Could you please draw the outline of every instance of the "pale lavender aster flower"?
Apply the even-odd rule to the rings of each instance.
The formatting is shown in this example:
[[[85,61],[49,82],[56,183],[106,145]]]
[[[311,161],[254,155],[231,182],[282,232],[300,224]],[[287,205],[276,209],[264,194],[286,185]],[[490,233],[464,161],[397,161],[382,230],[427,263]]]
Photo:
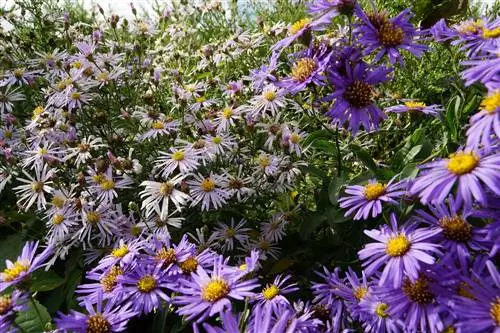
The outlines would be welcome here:
[[[409,100],[405,101],[403,105],[399,105],[386,108],[384,112],[405,113],[422,113],[427,115],[438,116],[443,109],[440,105],[432,104],[434,105],[426,105],[426,103]]]
[[[226,201],[229,197],[229,192],[221,187],[224,181],[224,177],[210,172],[210,175],[206,177],[200,174],[195,174],[194,179],[187,182],[190,187],[190,195],[192,199],[191,207],[195,206],[201,202],[201,211],[220,208],[228,202]]]
[[[171,153],[167,153],[160,151],[160,157],[158,157],[155,163],[156,167],[161,170],[159,171],[163,177],[167,177],[172,174],[177,168],[181,174],[186,174],[195,169],[199,166],[199,153],[194,149],[189,148],[177,149],[172,147],[170,149]]]
[[[223,223],[218,223],[218,227],[214,230],[218,237],[223,243],[221,246],[221,251],[232,251],[234,248],[234,244],[235,240],[242,244],[248,240],[249,236],[248,234],[251,229],[245,227],[246,221],[245,219],[241,219],[235,226],[235,221],[232,217],[230,225]]]
[[[474,149],[483,148],[488,151],[492,146],[494,142],[500,138],[500,89],[492,92],[482,100],[481,109],[475,114],[471,116],[470,121],[471,125],[467,131],[467,147]]]
[[[50,180],[56,172],[45,165],[42,167],[35,166],[35,177],[23,170],[24,175],[28,178],[17,178],[17,180],[25,184],[13,188],[19,197],[17,203],[26,211],[36,202],[38,211],[39,210],[45,209],[47,202],[46,203],[45,193],[50,193],[54,190],[51,186],[53,182]]]

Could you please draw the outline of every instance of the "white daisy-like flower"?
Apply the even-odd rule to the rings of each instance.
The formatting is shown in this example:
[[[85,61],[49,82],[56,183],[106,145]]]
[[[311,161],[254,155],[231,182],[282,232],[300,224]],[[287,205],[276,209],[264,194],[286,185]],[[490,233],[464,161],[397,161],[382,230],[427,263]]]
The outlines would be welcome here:
[[[248,232],[252,229],[248,228],[245,228],[246,220],[242,219],[235,226],[235,221],[232,217],[230,225],[223,223],[218,223],[218,228],[215,229],[216,234],[217,232],[218,237],[223,243],[221,247],[222,251],[232,251],[234,247],[234,242],[235,240],[242,244],[246,242],[249,237]]]
[[[216,233],[209,233],[205,227],[202,228],[196,228],[196,235],[189,233],[187,234],[195,241],[193,242],[197,244],[197,252],[199,253],[206,249],[210,249],[209,248],[213,249],[218,248],[218,234]],[[208,232],[210,235],[207,239],[205,236]]]
[[[176,130],[178,126],[178,122],[173,120],[172,121],[160,120],[155,120],[149,124],[149,130],[144,133],[137,138],[138,141],[143,141],[156,138],[162,136],[169,135]]]
[[[231,135],[227,134],[221,134],[223,133],[214,136],[210,135],[206,135],[202,138],[206,143],[207,153],[213,158],[217,155],[223,155],[229,152],[237,146],[235,139]]]
[[[68,154],[65,156],[64,161],[67,161],[73,158],[75,158],[74,164],[78,167],[82,164],[84,164],[93,157],[92,156],[91,152],[100,148],[106,147],[107,145],[102,143],[102,139],[99,137],[90,136],[82,139],[81,142],[74,147],[68,148]]]
[[[136,224],[136,226],[148,234],[158,234],[170,236],[169,227],[180,228],[184,219],[183,217],[176,216],[176,210],[163,219],[159,215],[155,214],[151,215],[148,219],[142,221]]]
[[[170,153],[160,151],[160,157],[157,158],[155,165],[160,171],[160,172],[163,177],[167,177],[173,173],[177,169],[182,174],[187,174],[195,169],[199,166],[199,159],[200,159],[198,151],[193,149],[187,148],[178,149],[176,148],[170,148]]]
[[[281,240],[285,234],[285,228],[288,222],[283,218],[283,214],[278,213],[273,215],[270,221],[261,223],[261,236],[275,243]]]
[[[276,244],[269,240],[261,236],[259,239],[248,242],[243,247],[244,251],[250,252],[253,250],[258,250],[259,254],[259,258],[262,260],[266,260],[268,257],[272,257],[272,258],[277,260],[280,250],[280,248],[276,246]]]
[[[190,194],[192,198],[191,207],[195,206],[201,202],[201,209],[202,211],[221,208],[226,203],[226,199],[230,196],[229,192],[221,187],[225,179],[225,177],[211,173],[209,176],[205,177],[200,174],[194,174],[195,179],[187,182],[190,187]]]
[[[241,119],[240,112],[240,111],[231,107],[226,107],[217,113],[217,114],[215,121],[217,128],[217,133],[220,133],[229,131],[230,127],[234,127],[236,125],[236,121],[240,119]]]
[[[26,212],[36,201],[38,210],[45,209],[47,202],[45,197],[45,193],[51,193],[54,189],[50,186],[53,182],[49,180],[54,174],[56,172],[45,165],[43,167],[35,166],[35,177],[32,176],[24,170],[23,171],[27,178],[17,178],[17,180],[25,184],[13,188],[18,196],[20,196],[17,202]]]
[[[286,106],[288,101],[285,97],[285,92],[281,89],[271,84],[270,84],[263,88],[262,93],[251,98],[250,105],[245,105],[241,107],[240,111],[248,112],[251,116],[255,117],[259,116],[265,118],[270,116],[275,117],[278,113],[278,111]]]
[[[190,198],[189,195],[177,189],[176,186],[183,180],[184,176],[180,175],[163,182],[149,181],[144,181],[139,185],[146,187],[140,194],[142,201],[141,209],[145,210],[145,213],[148,217],[155,213],[159,215],[162,220],[166,219],[169,214],[169,203],[171,202],[174,204],[177,211],[181,211],[182,208]]]
[[[243,174],[243,164],[239,164],[237,175],[233,175],[227,171],[224,171],[225,179],[226,179],[223,183],[223,187],[228,191],[231,197],[235,196],[239,202],[243,202],[247,200],[251,196],[255,194],[255,189],[251,188],[251,184],[255,184],[255,180],[252,176],[244,177]]]
[[[83,204],[81,212],[82,226],[74,236],[75,239],[82,242],[83,248],[92,247],[91,243],[93,239],[96,240],[99,246],[103,247],[110,244],[114,236],[118,234],[119,228],[117,224],[112,211],[108,205],[104,204],[97,206],[89,204]]]
[[[111,166],[107,168],[106,173],[96,173],[93,169],[89,169],[89,173],[94,182],[95,183],[88,187],[90,193],[96,195],[96,200],[106,203],[111,203],[118,195],[115,189],[125,189],[129,188],[133,181],[130,177],[126,175],[118,176],[113,176],[113,170]]]
[[[49,244],[54,244],[62,242],[74,231],[75,227],[79,224],[80,220],[79,215],[75,213],[73,209],[67,206],[62,209],[56,209],[51,211],[51,213],[46,215],[46,224],[47,232],[46,239]]]
[[[282,158],[269,154],[262,152],[258,157],[256,161],[257,167],[257,172],[263,173],[268,176],[275,175],[278,170]]]
[[[305,138],[306,136],[305,132],[302,131],[297,128],[294,128],[293,131],[289,129],[288,125],[282,125],[282,140],[281,144],[283,148],[288,149],[290,153],[295,152],[296,155],[300,157],[302,152],[300,144]]]
[[[47,161],[52,160],[60,160],[59,155],[61,155],[62,151],[56,147],[54,147],[54,143],[46,141],[40,142],[40,146],[37,142],[33,148],[33,149],[28,150],[23,153],[24,156],[26,156],[23,160],[23,167],[42,167]]]

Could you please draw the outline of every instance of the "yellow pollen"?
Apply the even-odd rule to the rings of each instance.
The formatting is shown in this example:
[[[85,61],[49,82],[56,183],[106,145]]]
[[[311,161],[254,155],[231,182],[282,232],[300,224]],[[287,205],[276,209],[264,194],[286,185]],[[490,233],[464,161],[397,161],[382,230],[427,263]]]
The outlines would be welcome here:
[[[2,316],[8,312],[12,307],[12,303],[10,295],[4,295],[0,296],[0,316]]]
[[[467,21],[463,22],[458,26],[456,28],[460,33],[465,34],[474,33],[478,32],[478,30],[483,28],[484,25],[483,20],[479,19],[475,21]]]
[[[202,290],[201,298],[205,301],[213,303],[227,296],[230,291],[230,288],[226,281],[220,278],[212,280],[205,285]]]
[[[471,292],[471,286],[467,283],[465,281],[461,281],[459,284],[457,291],[457,294],[460,296],[475,300],[476,298]]]
[[[51,200],[52,205],[53,205],[58,208],[62,208],[64,204],[65,201],[64,198],[58,197],[59,196],[54,196]]]
[[[12,139],[13,133],[11,130],[5,130],[4,133],[4,137],[8,139]]]
[[[301,30],[307,26],[311,21],[311,20],[307,18],[300,19],[302,20],[297,21],[291,25],[289,29],[289,33],[292,35],[294,35]]]
[[[259,156],[258,162],[261,168],[265,169],[267,167],[271,165],[271,162],[269,158],[265,155],[260,155],[262,156]]]
[[[60,225],[63,222],[65,218],[63,214],[58,214],[60,213],[56,214],[55,214],[52,219],[52,224],[56,225]]]
[[[377,182],[378,183],[367,184],[364,189],[364,195],[367,200],[374,200],[385,194],[385,185]]]
[[[41,148],[39,151],[39,154],[42,155],[46,155],[48,152],[49,151],[45,148]]]
[[[109,73],[107,72],[101,72],[96,75],[96,80],[100,81],[101,82],[105,82],[109,80]]]
[[[160,130],[165,128],[164,123],[161,121],[155,121],[151,124],[151,128],[153,129]]]
[[[41,106],[37,106],[33,111],[33,117],[31,118],[34,118],[40,115],[44,112],[44,108]]]
[[[90,150],[90,146],[89,144],[80,143],[77,147],[79,152],[82,153],[88,152],[89,148]]]
[[[295,63],[292,69],[292,73],[291,75],[295,81],[302,82],[303,82],[308,79],[313,72],[317,69],[317,64],[315,60],[311,58],[306,57],[299,60]]]
[[[22,69],[16,69],[12,71],[14,72],[13,73],[15,77],[19,79],[23,77],[24,74],[24,70]]]
[[[475,169],[478,164],[480,160],[479,156],[471,152],[459,152],[450,155],[449,161],[447,167],[449,171],[457,175],[461,175],[469,173]]]
[[[490,314],[493,319],[494,323],[495,321],[496,326],[500,326],[500,297],[497,296],[494,302],[492,302],[490,310]]]
[[[384,303],[378,303],[376,307],[375,312],[379,317],[383,318],[387,318],[388,316],[387,312],[386,312],[388,308],[388,304]]]
[[[407,279],[403,283],[402,289],[405,295],[413,302],[420,304],[427,304],[431,303],[434,299],[434,294],[430,290],[428,279],[424,276],[420,276],[414,283]]]
[[[109,272],[102,278],[101,277],[100,283],[102,287],[104,292],[109,292],[113,291],[117,284],[117,277],[123,274],[124,273],[122,269],[118,266],[113,266]]]
[[[404,40],[405,34],[403,29],[391,23],[384,23],[378,30],[378,36],[380,43],[384,46],[388,47],[392,47],[400,45]]]
[[[411,110],[420,110],[426,107],[426,104],[422,102],[408,101],[403,104]]]
[[[175,263],[177,260],[175,250],[171,248],[167,248],[163,247],[157,252],[155,259],[159,261],[163,262],[163,267],[167,267],[171,264]]]
[[[448,239],[458,242],[465,242],[469,241],[472,236],[472,226],[461,216],[456,215],[452,217],[446,216],[440,219],[439,223],[443,230],[443,235]]]
[[[174,161],[180,161],[184,160],[185,156],[185,152],[181,150],[174,152],[171,156]]]
[[[221,144],[222,140],[222,138],[218,136],[217,136],[213,138],[212,141],[214,143],[218,145]]]
[[[83,65],[81,61],[79,60],[78,60],[74,62],[73,61],[72,66],[73,68],[80,69]]]
[[[205,178],[200,184],[201,189],[205,192],[210,192],[214,190],[216,186],[216,184],[212,179],[208,177],[209,178]]]
[[[500,27],[499,27],[492,29],[482,28],[483,36],[485,38],[496,38],[500,37]]]
[[[26,261],[16,261],[11,268],[6,268],[2,273],[2,277],[4,281],[5,282],[9,282],[14,280],[20,276],[23,273],[28,271],[30,267],[30,263]]]
[[[98,184],[102,183],[105,179],[105,176],[102,174],[97,174],[93,176],[92,177],[93,181],[97,183]]]
[[[223,118],[228,119],[230,119],[233,114],[233,112],[231,108],[224,108],[222,112],[222,114]]]
[[[263,297],[267,300],[271,300],[272,299],[279,294],[280,290],[276,285],[273,284],[263,289],[262,292]]]
[[[99,213],[95,211],[91,211],[87,213],[87,222],[93,225],[99,223],[101,218]]]
[[[148,293],[154,289],[155,289],[157,284],[156,279],[152,276],[148,274],[148,275],[143,276],[142,278],[138,280],[137,285],[138,290],[142,292],[143,293]]]
[[[263,94],[264,99],[270,102],[274,101],[276,97],[276,93],[274,91],[270,90],[266,91]]]
[[[38,182],[33,182],[31,185],[33,191],[36,192],[42,192],[44,185],[44,183],[42,182],[36,181]]]
[[[228,228],[225,233],[226,238],[231,238],[235,236],[236,234],[236,232],[234,228]]]
[[[201,97],[198,97],[195,99],[197,103],[202,103],[206,101],[206,98],[203,96],[199,96]]]
[[[124,245],[120,247],[113,250],[111,253],[112,256],[118,258],[122,258],[127,254],[129,253],[129,250],[127,245]]]
[[[494,114],[500,110],[500,90],[497,90],[492,94],[484,98],[481,103],[481,108],[485,110],[490,114]]]
[[[115,188],[115,182],[111,179],[105,179],[99,184],[101,188],[101,189],[107,191],[111,190]]]
[[[160,187],[159,192],[164,196],[168,196],[172,194],[174,187],[175,186],[171,183],[169,182],[165,182],[160,185]]]
[[[68,86],[72,84],[72,80],[69,78],[65,79],[64,79],[59,82],[57,86],[58,89],[61,90],[65,89]]]
[[[184,274],[189,274],[196,271],[196,270],[198,266],[198,262],[194,256],[191,256],[183,262],[179,264],[179,266]]]
[[[299,134],[295,133],[292,133],[290,137],[290,141],[294,144],[298,144],[301,140],[302,138]]]
[[[108,321],[103,315],[98,313],[99,314],[90,315],[86,321],[87,328],[86,329],[86,333],[110,333],[111,331],[111,325]]]
[[[243,271],[247,270],[248,266],[247,264],[243,264],[239,266],[239,269]]]
[[[408,252],[411,246],[411,243],[405,235],[401,234],[399,234],[399,235],[392,238],[387,242],[386,248],[386,252],[389,256],[394,257],[402,256]]]
[[[71,95],[71,99],[75,100],[79,100],[81,96],[81,93],[77,92],[72,92]]]
[[[368,293],[368,289],[366,287],[360,286],[354,290],[354,294],[355,298],[359,301]]]
[[[456,333],[456,329],[453,326],[449,326],[445,328],[441,333]]]

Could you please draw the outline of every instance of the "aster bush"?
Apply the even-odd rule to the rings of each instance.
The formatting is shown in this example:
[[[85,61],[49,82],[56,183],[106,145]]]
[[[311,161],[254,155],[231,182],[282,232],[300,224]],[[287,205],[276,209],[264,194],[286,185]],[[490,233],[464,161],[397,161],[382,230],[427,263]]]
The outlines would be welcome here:
[[[444,6],[421,0],[407,5],[402,1],[315,0],[239,3],[175,1],[154,4],[147,13],[130,4],[130,14],[123,18],[96,5],[90,11],[74,3],[61,4],[54,0],[16,0],[1,8],[0,58],[0,332],[229,332],[240,333],[345,332],[500,332],[500,280],[497,261],[500,244],[500,25],[498,6],[482,11],[464,2]]]

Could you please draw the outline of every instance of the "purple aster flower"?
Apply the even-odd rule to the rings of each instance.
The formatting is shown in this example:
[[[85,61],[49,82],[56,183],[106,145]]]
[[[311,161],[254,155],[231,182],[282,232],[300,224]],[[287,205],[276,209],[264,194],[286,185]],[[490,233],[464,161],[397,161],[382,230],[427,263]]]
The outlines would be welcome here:
[[[92,303],[85,301],[84,306],[87,314],[79,312],[73,310],[67,315],[60,313],[58,317],[55,321],[57,328],[63,332],[84,333],[94,332],[95,333],[121,332],[127,329],[126,325],[130,319],[138,314],[130,309],[131,304],[119,305],[112,300],[103,303],[102,295],[99,295],[95,309]]]
[[[457,37],[458,35],[457,33],[454,29],[450,29],[447,25],[445,19],[440,19],[439,21],[432,26],[429,30],[429,32],[432,36],[435,41],[439,42],[443,42]]]
[[[345,191],[345,192],[351,196],[339,198],[339,203],[341,208],[350,208],[345,214],[347,217],[355,212],[354,220],[365,219],[365,221],[370,215],[374,218],[382,212],[382,202],[394,204],[399,204],[395,199],[401,198],[405,193],[406,182],[402,181],[394,184],[395,177],[386,184],[380,183],[375,179],[371,179],[368,184],[364,186],[358,185],[348,186]]]
[[[472,215],[472,208],[465,206],[461,210],[461,205],[450,196],[447,204],[429,205],[428,208],[432,214],[430,214],[423,210],[417,210],[414,220],[425,223],[435,228],[439,231],[434,240],[441,245],[443,249],[444,255],[440,260],[445,260],[450,256],[457,259],[460,263],[462,267],[467,267],[469,259],[474,255],[472,251],[486,251],[490,249],[489,242],[485,241],[485,231],[475,227],[466,220]]]
[[[126,242],[124,240],[120,240],[112,250],[110,254],[106,255],[103,259],[100,260],[98,265],[93,270],[101,270],[106,271],[118,264],[121,268],[126,268],[134,264],[135,264],[135,259],[139,256],[139,252],[142,248],[144,244],[143,241],[137,240]]]
[[[283,303],[289,303],[288,299],[284,295],[291,293],[295,291],[299,290],[296,283],[286,283],[292,277],[289,275],[283,276],[278,274],[275,278],[272,284],[267,284],[265,288],[263,288],[261,293],[256,296],[257,303],[266,306],[268,306],[275,309],[278,304]]]
[[[416,228],[418,224],[406,224],[399,228],[397,222],[395,214],[391,214],[390,218],[391,226],[384,225],[379,229],[363,231],[369,237],[378,241],[377,243],[372,243],[366,244],[364,248],[358,252],[359,257],[366,274],[369,277],[376,273],[383,267],[382,273],[379,281],[379,285],[391,285],[395,288],[400,287],[403,281],[404,274],[408,276],[413,283],[418,277],[421,265],[420,262],[428,264],[433,264],[436,260],[431,254],[439,254],[438,245],[431,243],[425,241],[431,238],[440,232],[440,230],[425,228]]]
[[[478,56],[466,61],[461,62],[461,66],[462,65],[469,67],[460,74],[465,81],[465,85],[468,86],[476,82],[480,82],[486,85],[491,81],[500,81],[500,57],[498,56],[500,53],[500,46],[495,49],[490,50],[486,50],[483,52],[488,53],[489,57],[482,56]]]
[[[257,69],[253,69],[250,71],[250,75],[245,78],[251,81],[252,89],[256,92],[261,91],[264,87],[273,82],[276,81],[276,77],[272,73],[276,70],[277,66],[277,58],[271,58],[269,65],[264,65]]]
[[[181,274],[182,271],[179,265],[187,260],[192,256],[194,256],[196,250],[194,245],[188,241],[187,235],[184,235],[181,240],[177,245],[171,243],[170,237],[159,235],[152,237],[146,250],[149,255],[145,260],[152,264],[161,266],[164,270],[168,271],[169,275]]]
[[[256,279],[242,280],[241,275],[233,270],[228,268],[223,257],[219,256],[214,259],[213,272],[209,275],[203,267],[199,266],[196,273],[192,273],[190,279],[179,279],[179,285],[176,289],[182,296],[176,296],[173,300],[174,304],[178,306],[177,313],[183,316],[187,316],[188,321],[198,317],[197,322],[201,322],[221,311],[225,309],[231,309],[231,303],[230,299],[241,300],[246,297],[250,297],[255,294],[251,291],[258,286]]]
[[[493,265],[492,269],[488,269],[490,277],[485,277],[473,272],[472,277],[465,280],[468,287],[468,294],[461,297],[456,303],[455,313],[459,316],[459,322],[457,325],[461,332],[473,333],[488,332],[492,332],[496,333],[500,332],[500,275],[496,267]]]
[[[409,21],[413,14],[410,9],[406,9],[397,16],[393,18],[389,19],[386,14],[382,12],[378,12],[366,14],[360,7],[356,7],[356,14],[359,16],[363,23],[358,26],[355,32],[358,36],[361,43],[365,46],[364,55],[371,54],[374,50],[379,50],[375,57],[375,62],[379,61],[384,55],[388,55],[391,65],[398,61],[401,65],[405,64],[399,50],[406,50],[419,58],[428,47],[414,42],[415,38],[420,34]]]
[[[492,145],[492,137],[496,137],[497,141],[500,137],[500,90],[491,92],[488,96],[484,98],[481,104],[481,110],[470,118],[471,125],[467,132],[467,146],[473,149],[477,149],[481,146],[486,149],[490,149]]]
[[[380,287],[378,295],[389,307],[383,311],[392,317],[401,319],[405,328],[405,332],[412,333],[421,332],[442,333],[445,328],[443,318],[447,311],[447,307],[438,299],[443,291],[432,277],[422,273],[413,281],[407,277],[404,278],[401,287],[397,287],[393,289],[389,287]]]
[[[500,19],[497,18],[491,21],[488,17],[476,20],[466,20],[452,27],[452,28],[456,30],[458,34],[458,39],[451,43],[454,44],[464,44],[460,49],[466,51],[466,55],[469,57],[474,57],[486,53],[485,51],[494,49],[500,46]]]
[[[390,69],[383,67],[369,68],[366,63],[362,62],[356,63],[353,68],[347,61],[345,64],[345,76],[335,72],[330,72],[328,76],[329,81],[335,88],[335,92],[326,97],[325,100],[336,100],[327,114],[336,123],[341,125],[348,121],[348,128],[350,129],[355,136],[362,124],[367,132],[373,128],[377,129],[380,121],[387,117],[375,104],[373,100],[374,93],[373,89],[373,85],[383,82],[388,80],[388,76]]]
[[[11,332],[13,322],[16,318],[17,313],[27,310],[28,295],[23,293],[19,290],[15,290],[10,294],[0,295],[0,332]]]
[[[76,292],[79,296],[77,298],[81,305],[87,303],[96,304],[101,296],[104,300],[109,299],[113,299],[117,302],[123,299],[119,294],[113,293],[118,284],[117,280],[119,276],[124,275],[124,269],[117,265],[103,271],[99,271],[94,269],[86,274],[86,278],[89,282],[78,286]]]
[[[332,53],[327,50],[325,44],[322,44],[319,48],[309,47],[303,52],[296,55],[296,59],[292,67],[290,76],[282,80],[275,83],[275,85],[284,89],[291,94],[295,94],[305,89],[310,84],[321,86],[326,84],[326,79],[323,73],[324,73],[331,57]]]
[[[495,154],[485,155],[484,152],[467,149],[460,149],[448,158],[442,159],[422,165],[420,168],[424,170],[423,174],[415,179],[410,189],[411,194],[418,194],[423,204],[432,203],[441,203],[449,194],[455,184],[457,184],[457,191],[456,200],[471,207],[474,199],[483,204],[487,203],[486,190],[487,188],[497,195],[500,195],[500,153]]]
[[[239,81],[231,81],[228,83],[224,92],[226,94],[232,96],[242,93],[243,89],[243,83],[240,79]]]
[[[434,104],[428,106],[424,103],[410,100],[405,102],[403,103],[405,104],[389,107],[385,109],[386,112],[405,113],[409,112],[412,113],[422,113],[427,115],[438,116],[440,111],[443,111],[443,108],[439,105]]]
[[[50,246],[45,248],[42,252],[37,255],[36,254],[39,242],[26,242],[20,255],[15,262],[8,260],[5,261],[6,267],[0,274],[0,292],[11,286],[17,286],[30,277],[34,271],[44,266],[44,263],[53,252],[53,247]]]
[[[239,332],[239,320],[240,316],[235,315],[231,310],[225,310],[220,313],[221,323],[222,321],[222,327],[217,327],[210,325],[207,323],[202,324],[203,328],[205,329],[207,333],[218,333],[235,332]],[[195,325],[195,333],[199,332]]]
[[[140,313],[147,314],[162,306],[162,300],[168,302],[171,300],[166,293],[167,289],[173,289],[175,281],[168,276],[168,271],[163,270],[161,265],[151,266],[153,265],[144,265],[138,264],[133,271],[127,272],[117,277],[118,287],[114,292],[118,296],[124,295],[133,306],[133,310]]]
[[[341,14],[351,15],[354,9],[357,5],[357,0],[311,0],[307,5],[308,13],[317,18],[324,18],[330,21],[335,17]]]
[[[291,310],[287,310],[283,311],[278,315],[275,314],[272,308],[260,305],[256,305],[252,310],[248,325],[248,333],[259,333],[263,332],[278,333],[291,333],[296,332],[297,319],[295,319]]]
[[[363,271],[361,280],[353,270],[349,267],[346,277],[342,283],[337,284],[337,288],[332,291],[337,296],[342,298],[352,318],[355,319],[359,318],[361,311],[359,303],[372,292],[370,292],[371,287],[367,280],[365,273]]]
[[[402,331],[403,323],[396,317],[389,315],[389,306],[379,294],[373,292],[368,294],[360,301],[359,305],[360,309],[362,325],[365,333],[398,333]]]

